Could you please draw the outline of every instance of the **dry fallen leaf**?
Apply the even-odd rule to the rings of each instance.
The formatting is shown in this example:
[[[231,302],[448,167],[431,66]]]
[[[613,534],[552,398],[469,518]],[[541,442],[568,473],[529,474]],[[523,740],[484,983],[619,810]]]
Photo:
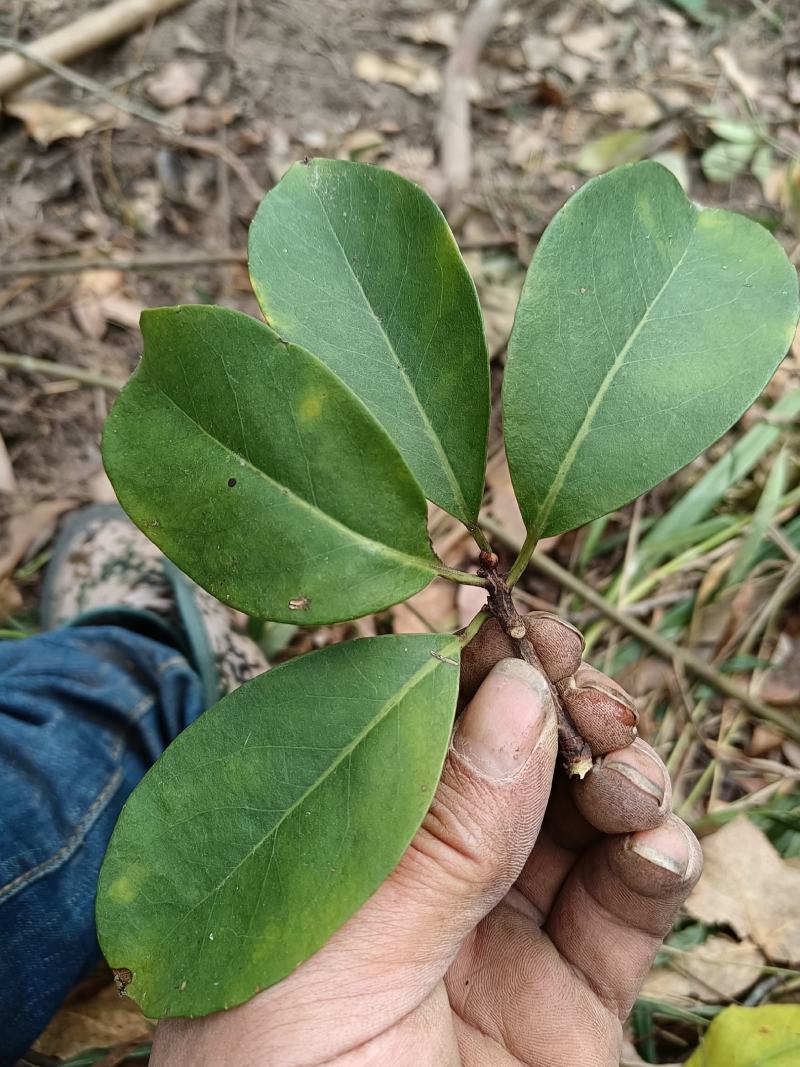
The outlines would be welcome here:
[[[699,883],[687,901],[686,910],[692,916],[705,922],[730,926],[740,938],[751,938],[770,960],[796,965],[800,960],[800,913],[796,904],[800,898],[800,868],[782,859],[766,837],[746,816],[740,816],[712,835],[703,839],[704,871]]]
[[[427,16],[417,20],[401,22],[396,29],[396,36],[413,41],[419,44],[436,44],[448,48],[454,46],[457,36],[457,18],[455,12],[449,11],[434,11]]]
[[[659,120],[662,114],[661,109],[649,94],[640,89],[600,89],[592,94],[591,101],[592,106],[599,114],[620,116],[626,124],[638,127],[648,126]]]
[[[43,529],[51,525],[54,530],[56,521],[61,514],[75,506],[76,500],[63,498],[55,500],[43,501],[25,511],[11,517],[4,526],[3,551],[0,557],[0,579],[7,577],[12,573],[24,556],[29,546],[41,533]]]
[[[105,1048],[131,1042],[147,1042],[152,1038],[153,1026],[144,1017],[135,1003],[129,997],[120,997],[110,978],[98,989],[95,982],[84,992],[80,987],[60,1009],[34,1045],[34,1050],[41,1055],[61,1059],[71,1058],[89,1049]]]
[[[17,490],[17,484],[11,460],[4,439],[0,433],[0,493],[15,493]]]
[[[785,706],[800,703],[800,642],[783,632],[779,637],[770,666],[762,676],[759,696],[768,703]]]
[[[337,152],[337,158],[344,160],[356,160],[373,164],[385,147],[386,139],[379,131],[364,127],[359,127],[344,135]]]
[[[750,940],[738,942],[728,937],[715,934],[699,945],[673,956],[667,965],[654,968],[647,977],[642,991],[645,996],[669,999],[692,999],[713,1003],[736,998],[758,980],[760,966],[764,964],[763,954]]]
[[[22,121],[30,137],[41,145],[46,146],[60,139],[79,138],[95,127],[97,121],[92,117],[71,107],[64,107],[52,104],[45,100],[29,98],[6,100],[4,107],[6,113]]]
[[[441,82],[440,74],[436,68],[409,54],[401,54],[395,59],[386,59],[374,53],[362,52],[357,55],[354,65],[354,72],[356,77],[371,84],[386,83],[397,85],[418,96],[434,95],[439,91]]]
[[[147,79],[144,86],[145,92],[150,101],[163,110],[174,108],[198,96],[201,90],[206,71],[206,64],[199,61],[173,61],[168,63],[159,71]]]
[[[75,292],[75,297],[71,310],[77,324],[83,334],[91,339],[99,340],[105,335],[109,321],[133,329],[137,327],[142,306],[124,296],[120,291],[124,278],[122,272],[114,269],[103,269],[83,272]]]
[[[394,633],[423,633],[452,631],[456,624],[456,584],[446,581],[435,581],[406,602],[394,606],[391,610],[393,621]]]
[[[606,50],[615,38],[617,32],[612,26],[591,25],[573,32],[564,34],[562,38],[564,46],[575,55],[591,60],[600,61],[606,58]]]
[[[515,496],[508,467],[504,457],[497,462],[490,463],[487,467],[487,476],[486,481],[489,497],[486,510],[503,529],[508,536],[521,545],[527,533]]]
[[[556,61],[561,57],[563,50],[561,42],[557,38],[536,34],[529,34],[522,40],[521,47],[526,63],[530,70],[539,72],[555,65]]]
[[[724,75],[732,85],[751,101],[756,101],[761,93],[761,83],[758,78],[743,71],[734,55],[722,46],[716,46],[712,53]]]

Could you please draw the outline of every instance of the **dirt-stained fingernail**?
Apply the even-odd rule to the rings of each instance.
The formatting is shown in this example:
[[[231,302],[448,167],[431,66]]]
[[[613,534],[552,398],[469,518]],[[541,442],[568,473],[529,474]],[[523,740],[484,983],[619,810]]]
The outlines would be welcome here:
[[[653,749],[638,737],[629,747],[616,750],[596,761],[592,773],[582,781],[573,784],[573,797],[579,810],[592,825],[606,833],[627,833],[655,828],[663,823],[669,815],[671,803],[671,785],[667,769]]]
[[[452,743],[454,750],[482,775],[495,779],[512,777],[521,771],[534,750],[549,730],[555,732],[555,711],[548,683],[541,674],[521,659],[504,659],[494,666],[461,716]]]
[[[699,850],[696,841],[687,826],[674,815],[663,826],[633,834],[630,840],[630,849],[649,863],[661,869],[672,873],[685,880],[693,876],[698,861],[697,854]]]

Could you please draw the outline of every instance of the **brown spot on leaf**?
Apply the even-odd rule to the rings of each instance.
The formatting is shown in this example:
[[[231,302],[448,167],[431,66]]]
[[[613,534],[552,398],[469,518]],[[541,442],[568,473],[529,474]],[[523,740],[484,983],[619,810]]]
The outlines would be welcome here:
[[[293,611],[305,611],[309,609],[311,605],[311,599],[306,596],[299,596],[301,597],[292,598],[288,603],[289,609]]]
[[[126,995],[125,992],[126,988],[134,978],[131,970],[127,968],[117,968],[113,970],[114,982],[120,996]]]

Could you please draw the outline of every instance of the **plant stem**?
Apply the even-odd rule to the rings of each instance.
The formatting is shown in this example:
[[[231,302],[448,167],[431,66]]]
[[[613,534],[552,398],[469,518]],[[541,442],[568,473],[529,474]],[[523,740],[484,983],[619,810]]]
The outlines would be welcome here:
[[[523,544],[506,578],[509,589],[513,588],[527,567],[532,557],[541,534],[539,526],[529,528]]]
[[[561,700],[560,694],[550,679],[528,635],[524,620],[516,610],[507,580],[497,572],[497,556],[493,553],[481,553],[482,572],[489,585],[488,609],[497,618],[507,635],[515,642],[519,657],[539,671],[547,681],[557,713],[559,748],[564,767],[570,777],[583,778],[592,768],[592,755],[590,747],[580,734]]]
[[[441,577],[460,584],[483,587],[488,587],[488,582],[484,577],[459,570],[455,568],[451,568],[442,564],[436,568],[436,573]]]
[[[676,659],[695,677],[707,683],[720,692],[736,700],[756,718],[774,724],[788,737],[800,742],[800,724],[779,710],[768,705],[697,656],[607,602],[603,596],[547,556],[536,554],[529,560],[534,567],[599,610],[602,614],[669,661]],[[483,524],[495,536],[514,550],[517,545],[504,529],[487,518]]]
[[[489,611],[480,611],[471,621],[459,637],[463,649],[474,639],[485,621],[490,617]]]
[[[473,538],[481,551],[486,552],[490,552],[492,551],[490,543],[477,523],[468,524],[468,528]]]

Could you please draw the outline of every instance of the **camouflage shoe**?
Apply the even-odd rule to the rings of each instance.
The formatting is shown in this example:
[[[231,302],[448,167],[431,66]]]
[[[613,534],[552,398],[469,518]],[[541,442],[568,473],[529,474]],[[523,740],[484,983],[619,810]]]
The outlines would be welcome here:
[[[41,615],[44,630],[68,625],[117,622],[139,629],[153,627],[181,648],[202,678],[210,704],[269,667],[258,645],[235,629],[233,612],[174,567],[130,521],[116,504],[96,504],[74,511],[66,520],[56,540],[44,583]]]

